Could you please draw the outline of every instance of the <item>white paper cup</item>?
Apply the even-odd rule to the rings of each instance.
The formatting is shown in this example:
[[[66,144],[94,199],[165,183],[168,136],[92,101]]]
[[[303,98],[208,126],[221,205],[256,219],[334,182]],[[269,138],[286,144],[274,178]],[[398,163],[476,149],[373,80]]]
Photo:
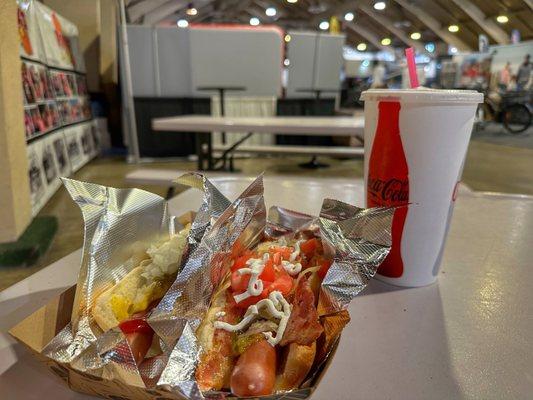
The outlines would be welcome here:
[[[418,89],[397,90],[370,90],[363,92],[361,97],[364,101],[365,125],[365,192],[366,206],[390,206],[409,205],[396,211],[393,223],[393,244],[389,255],[378,271],[378,279],[395,285],[412,287],[428,285],[436,280],[455,199],[456,192],[469,142],[477,105],[483,101],[483,94],[474,91]]]

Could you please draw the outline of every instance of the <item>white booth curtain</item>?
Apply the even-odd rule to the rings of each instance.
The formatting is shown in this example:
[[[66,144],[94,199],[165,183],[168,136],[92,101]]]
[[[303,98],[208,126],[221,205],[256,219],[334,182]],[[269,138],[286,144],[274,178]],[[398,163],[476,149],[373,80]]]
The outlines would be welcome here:
[[[276,97],[270,96],[225,96],[225,116],[232,117],[271,117],[276,115]],[[275,143],[275,139],[274,135],[262,134],[255,134],[244,143],[250,145],[271,145]],[[226,145],[230,145],[246,135],[246,132],[226,132]],[[211,96],[211,112],[212,116],[220,116],[220,101],[219,96]],[[212,132],[212,140],[214,145],[222,145],[220,132]]]

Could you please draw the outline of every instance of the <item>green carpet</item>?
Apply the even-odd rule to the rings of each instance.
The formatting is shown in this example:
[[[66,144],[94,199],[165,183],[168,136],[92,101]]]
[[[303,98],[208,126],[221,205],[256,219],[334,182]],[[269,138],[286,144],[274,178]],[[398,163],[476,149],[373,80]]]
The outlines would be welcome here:
[[[44,254],[49,247],[58,229],[58,222],[56,217],[50,216],[36,217],[21,236],[18,241],[11,243],[0,244],[0,267],[9,266],[9,267],[18,266],[31,266]]]

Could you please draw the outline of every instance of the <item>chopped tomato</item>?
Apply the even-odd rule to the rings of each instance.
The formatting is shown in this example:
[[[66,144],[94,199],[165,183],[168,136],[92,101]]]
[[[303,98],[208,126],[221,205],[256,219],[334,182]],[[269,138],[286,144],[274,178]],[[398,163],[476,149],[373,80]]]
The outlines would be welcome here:
[[[320,268],[317,273],[321,280],[323,280],[332,264],[332,262],[334,261],[325,259],[320,262]]]
[[[308,257],[312,256],[313,254],[316,250],[318,246],[318,241],[316,238],[312,238],[300,244],[300,250]]]
[[[273,291],[277,291],[281,292],[284,296],[289,294],[291,292],[294,280],[292,277],[283,270],[278,274],[278,276],[275,281],[268,287],[269,293]]]
[[[263,286],[264,288],[261,294],[257,296],[253,296],[245,299],[240,302],[236,303],[237,308],[245,309],[263,299],[267,298],[270,292],[270,286],[272,285],[271,283],[267,281],[263,281]]]
[[[231,287],[233,292],[240,293],[246,291],[247,289],[250,278],[249,274],[240,275],[238,271],[234,271],[231,275]]]
[[[288,260],[293,250],[291,248],[287,247],[283,246],[285,247],[272,246],[269,251],[271,254],[275,254],[279,253],[282,259]]]
[[[135,319],[125,320],[119,324],[119,327],[124,334],[129,334],[137,332],[146,333],[152,333],[153,331],[149,324],[148,324],[144,318],[137,318]]]
[[[280,265],[282,260],[281,254],[279,253],[274,253],[272,256],[273,264],[276,265]]]
[[[264,268],[262,272],[259,276],[260,280],[272,282],[275,280],[275,272],[272,259],[269,259],[265,264]]]
[[[246,266],[246,262],[251,258],[253,258],[254,254],[253,252],[249,251],[247,251],[242,255],[236,258],[231,268],[231,271],[235,271]]]

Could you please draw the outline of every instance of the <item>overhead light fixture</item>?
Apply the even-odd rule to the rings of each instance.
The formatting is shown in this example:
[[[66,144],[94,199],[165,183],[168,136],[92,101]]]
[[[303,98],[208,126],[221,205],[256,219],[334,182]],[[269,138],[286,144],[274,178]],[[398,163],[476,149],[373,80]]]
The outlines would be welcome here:
[[[298,0],[287,0],[288,3],[297,3]]]
[[[356,48],[357,48],[358,51],[364,51],[368,48],[367,47],[366,43],[359,43]]]
[[[265,14],[270,17],[276,16],[277,12],[276,8],[272,7],[268,7],[265,11]]]
[[[250,18],[250,22],[249,20],[250,25],[255,26],[259,25],[260,24],[260,20],[258,18],[254,17]]]
[[[433,53],[435,50],[435,44],[433,43],[427,43],[425,46],[425,48],[428,52]]]
[[[198,10],[194,7],[193,3],[189,3],[188,7],[186,11],[186,14],[190,16],[193,16],[198,14]]]
[[[384,10],[386,7],[386,3],[383,1],[377,1],[379,2],[375,2],[373,6],[375,10]]]
[[[507,23],[509,20],[509,18],[505,15],[499,15],[498,17],[497,15],[496,21],[501,24]]]
[[[284,37],[284,41],[287,43],[290,42],[291,38],[292,37],[288,34],[287,33]]]
[[[449,26],[448,27],[448,31],[454,33],[459,31],[459,26],[457,25],[451,25]]]
[[[288,59],[284,59],[284,63],[283,61],[284,66],[288,67],[290,64],[290,60]]]
[[[389,38],[384,38],[381,40],[381,44],[384,46],[387,46],[391,44],[391,39]]]
[[[183,19],[181,19],[177,21],[177,26],[181,28],[184,28],[188,27],[189,24],[187,20]]]
[[[344,16],[344,20],[349,22],[353,21],[355,16],[354,13],[350,12],[347,12]]]
[[[413,34],[412,32],[410,36],[411,38],[411,39],[415,40],[419,40],[421,38],[421,34],[418,32],[413,32]]]
[[[321,23],[320,21],[319,28],[322,30],[328,30],[329,28],[329,22],[327,21],[322,21]]]
[[[452,46],[449,50],[451,54],[455,54],[459,51],[458,50],[457,48]]]

